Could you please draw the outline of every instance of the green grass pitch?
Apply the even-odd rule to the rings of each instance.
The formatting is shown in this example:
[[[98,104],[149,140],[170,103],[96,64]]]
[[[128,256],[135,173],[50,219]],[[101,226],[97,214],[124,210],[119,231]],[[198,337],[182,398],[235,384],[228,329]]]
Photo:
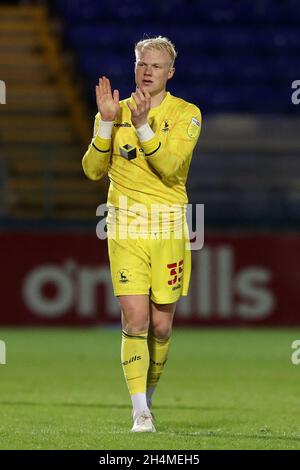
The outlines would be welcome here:
[[[169,360],[154,400],[154,410],[157,420],[157,434],[131,434],[130,402],[120,364],[120,333],[117,329],[81,329],[1,329],[0,339],[6,341],[7,365],[0,365],[0,449],[96,449],[101,450],[120,449],[164,450],[171,449],[300,449],[300,367],[291,363],[291,343],[300,337],[300,330],[212,330],[174,330]]]

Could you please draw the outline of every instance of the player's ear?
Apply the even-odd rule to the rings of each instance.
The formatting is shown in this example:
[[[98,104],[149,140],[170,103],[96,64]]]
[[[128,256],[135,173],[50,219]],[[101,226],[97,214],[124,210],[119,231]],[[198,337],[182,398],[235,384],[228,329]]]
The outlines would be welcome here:
[[[173,76],[175,72],[175,67],[171,67],[169,70],[168,75],[168,79],[171,79]]]

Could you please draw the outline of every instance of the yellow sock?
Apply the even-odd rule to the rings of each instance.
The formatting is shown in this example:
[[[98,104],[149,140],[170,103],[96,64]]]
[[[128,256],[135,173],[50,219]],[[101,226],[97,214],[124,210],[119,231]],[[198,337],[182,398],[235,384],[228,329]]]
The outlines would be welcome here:
[[[150,358],[150,362],[147,379],[147,390],[151,390],[150,393],[150,402],[151,400],[151,396],[153,392],[154,388],[157,384],[160,378],[167,360],[170,343],[170,338],[164,339],[159,339],[149,334],[148,341],[148,345]]]
[[[141,393],[146,394],[146,388],[147,376],[149,365],[149,355],[147,339],[148,332],[131,335],[123,331],[122,332],[121,360],[125,378],[130,395]]]

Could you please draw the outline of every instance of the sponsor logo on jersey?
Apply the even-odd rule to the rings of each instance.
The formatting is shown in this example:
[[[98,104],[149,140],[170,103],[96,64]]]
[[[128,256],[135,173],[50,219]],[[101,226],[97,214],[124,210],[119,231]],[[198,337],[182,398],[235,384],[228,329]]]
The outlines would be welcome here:
[[[122,157],[128,160],[131,160],[136,158],[137,156],[137,151],[136,147],[132,147],[131,145],[127,144],[123,146],[120,146],[120,153]]]
[[[115,123],[114,122],[114,127],[130,127],[132,126],[129,122],[125,121],[127,122]]]

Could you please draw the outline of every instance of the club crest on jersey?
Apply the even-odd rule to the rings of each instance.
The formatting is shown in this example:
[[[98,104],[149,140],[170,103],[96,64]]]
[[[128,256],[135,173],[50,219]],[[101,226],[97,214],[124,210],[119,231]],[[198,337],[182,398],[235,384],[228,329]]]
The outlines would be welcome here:
[[[170,129],[171,124],[171,120],[167,119],[165,119],[162,124],[161,129],[161,131],[166,132],[168,132]]]
[[[137,157],[137,153],[136,148],[128,144],[127,144],[123,146],[120,146],[120,153],[122,157],[128,160],[131,160],[136,158]]]
[[[199,120],[193,117],[192,117],[191,121],[188,127],[187,132],[190,138],[195,138],[199,136],[201,124]]]

